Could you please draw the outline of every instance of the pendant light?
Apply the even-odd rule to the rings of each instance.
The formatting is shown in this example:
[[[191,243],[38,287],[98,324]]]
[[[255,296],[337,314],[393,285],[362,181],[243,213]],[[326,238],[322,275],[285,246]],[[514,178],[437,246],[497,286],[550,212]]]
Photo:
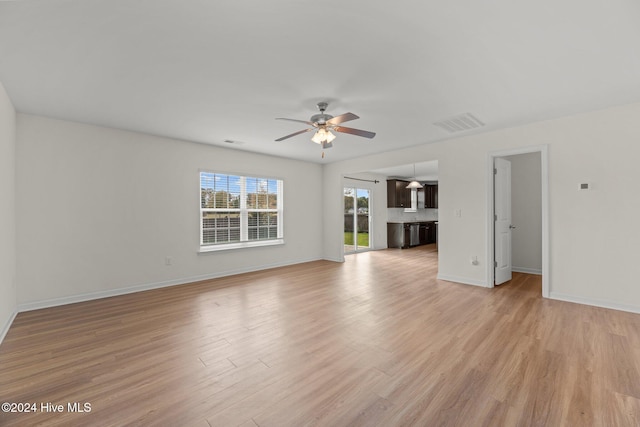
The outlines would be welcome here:
[[[413,165],[414,172],[413,179],[406,187],[408,189],[422,189],[423,187],[421,183],[417,181],[416,177],[415,162]]]

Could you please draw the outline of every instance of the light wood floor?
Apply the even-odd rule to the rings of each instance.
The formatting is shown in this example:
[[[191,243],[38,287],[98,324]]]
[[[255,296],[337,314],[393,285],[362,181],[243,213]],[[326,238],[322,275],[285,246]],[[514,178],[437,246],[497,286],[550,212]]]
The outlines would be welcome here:
[[[640,426],[640,315],[542,299],[540,277],[515,273],[513,281],[494,290],[435,280],[437,254],[431,246],[402,250],[387,250],[350,255],[344,264],[321,261],[192,284],[19,314],[0,348],[0,401],[65,404],[65,413],[0,414],[0,425],[93,426],[295,426],[312,425],[335,426]],[[67,413],[67,402],[91,403],[91,413]]]

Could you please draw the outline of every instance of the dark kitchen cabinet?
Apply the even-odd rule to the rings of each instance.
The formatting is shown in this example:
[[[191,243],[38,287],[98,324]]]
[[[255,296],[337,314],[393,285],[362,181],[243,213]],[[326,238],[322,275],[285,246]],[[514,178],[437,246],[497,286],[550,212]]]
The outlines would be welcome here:
[[[420,244],[429,244],[436,243],[436,227],[435,222],[431,221],[425,222],[420,223]]]
[[[424,186],[425,192],[425,208],[429,208],[436,209],[438,208],[438,184],[428,184]]]
[[[429,223],[425,222],[423,222],[419,224],[420,229],[419,240],[421,245],[428,244],[429,242],[429,235],[430,227]]]
[[[403,208],[411,206],[411,191],[405,187],[410,183],[408,181],[393,179],[387,181],[387,208]]]
[[[427,244],[429,244],[436,243],[436,239],[437,227],[435,223],[436,222],[428,222],[429,226],[427,234]]]

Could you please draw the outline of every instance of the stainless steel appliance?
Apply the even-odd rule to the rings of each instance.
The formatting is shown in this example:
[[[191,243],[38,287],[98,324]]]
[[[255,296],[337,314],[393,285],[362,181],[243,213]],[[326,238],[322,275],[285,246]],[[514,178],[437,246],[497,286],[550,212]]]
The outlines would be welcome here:
[[[420,244],[420,224],[418,223],[411,223],[409,227],[410,227],[410,239],[409,246],[416,246]]]

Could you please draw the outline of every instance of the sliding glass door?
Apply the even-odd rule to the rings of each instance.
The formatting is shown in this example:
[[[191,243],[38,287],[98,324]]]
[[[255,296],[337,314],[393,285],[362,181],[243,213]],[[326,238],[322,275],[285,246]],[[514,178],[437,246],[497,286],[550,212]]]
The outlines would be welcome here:
[[[358,251],[367,250],[371,247],[369,232],[370,226],[370,216],[369,212],[370,202],[370,190],[350,187],[344,187],[344,253],[353,253]]]

